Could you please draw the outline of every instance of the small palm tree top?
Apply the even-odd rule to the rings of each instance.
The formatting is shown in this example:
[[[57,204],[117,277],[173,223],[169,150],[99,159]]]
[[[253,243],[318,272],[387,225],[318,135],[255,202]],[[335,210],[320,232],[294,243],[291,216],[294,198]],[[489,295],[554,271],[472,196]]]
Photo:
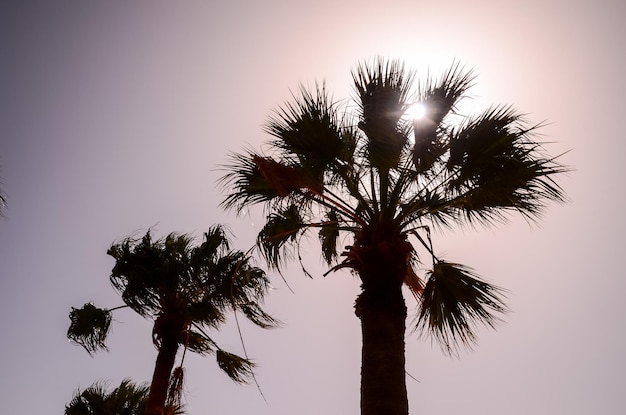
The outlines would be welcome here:
[[[522,114],[507,106],[491,107],[479,115],[465,116],[458,113],[458,103],[467,96],[476,77],[456,63],[439,79],[430,79],[419,84],[414,97],[412,93],[415,75],[400,62],[380,58],[371,63],[361,63],[353,72],[357,109],[354,114],[331,99],[323,83],[310,90],[302,86],[298,94],[269,118],[264,130],[272,136],[265,152],[250,149],[232,156],[221,182],[226,194],[222,207],[240,212],[252,205],[262,204],[268,213],[266,223],[258,235],[258,243],[270,265],[279,269],[290,258],[305,232],[317,229],[324,258],[333,270],[348,268],[360,276],[365,291],[370,283],[373,265],[367,262],[374,252],[399,267],[404,282],[421,302],[417,327],[426,328],[447,347],[454,343],[466,344],[474,339],[473,321],[492,325],[497,319],[494,314],[505,310],[501,290],[480,280],[470,268],[445,261],[435,255],[430,236],[430,227],[451,227],[459,224],[488,225],[505,221],[511,212],[517,212],[531,220],[536,220],[551,201],[563,202],[566,196],[554,177],[569,170],[545,152],[535,133],[541,125],[530,124]],[[411,120],[404,114],[413,102],[421,102],[426,108],[426,117]],[[433,267],[426,280],[418,276],[418,267],[429,266]],[[351,235],[352,243],[341,247],[342,235]],[[425,261],[421,248],[432,261]]]
[[[106,381],[100,381],[96,382],[89,387],[83,390],[77,390],[74,394],[72,399],[65,407],[65,415],[106,415],[110,414],[123,415],[142,415],[144,411],[149,389],[149,385],[145,384],[137,385],[132,382],[128,379],[124,379],[119,386],[109,391]]]
[[[215,226],[204,234],[202,242],[196,246],[191,236],[172,233],[161,239],[154,240],[149,230],[141,239],[128,238],[111,246],[107,253],[116,260],[110,278],[112,285],[120,294],[125,305],[153,323],[153,342],[158,349],[164,337],[173,335],[187,349],[200,354],[216,353],[219,365],[234,380],[241,381],[251,374],[253,363],[248,360],[223,351],[209,335],[208,330],[218,328],[225,322],[227,312],[234,310],[240,311],[253,323],[264,328],[272,328],[280,323],[260,307],[269,286],[269,281],[262,269],[251,265],[249,256],[242,252],[231,249],[223,227]],[[106,348],[105,343],[111,323],[111,312],[115,309],[100,309],[89,303],[79,309],[73,308],[70,314],[70,325],[67,335],[69,339],[82,346],[90,353]]]

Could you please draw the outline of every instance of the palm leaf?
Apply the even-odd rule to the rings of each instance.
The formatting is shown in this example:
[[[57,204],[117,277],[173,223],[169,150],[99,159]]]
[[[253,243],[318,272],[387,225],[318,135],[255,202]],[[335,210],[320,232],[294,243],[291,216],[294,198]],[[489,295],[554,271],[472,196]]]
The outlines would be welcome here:
[[[141,239],[127,238],[120,242],[112,245],[107,252],[116,262],[111,272],[110,281],[114,288],[120,293],[125,304],[144,317],[149,318],[153,315],[158,314],[161,306],[159,299],[159,288],[166,284],[165,279],[172,277],[171,273],[167,273],[164,265],[165,261],[163,241],[153,241],[149,230]]]
[[[277,138],[273,143],[276,148],[281,149],[285,158],[290,159],[297,158],[298,165],[304,168],[317,182],[322,182],[328,168],[336,165],[340,162],[347,162],[351,154],[349,146],[350,142],[346,140],[338,121],[336,106],[328,96],[324,85],[317,85],[314,93],[301,86],[299,95],[294,95],[292,102],[275,112],[274,116],[270,117],[265,127],[265,131]]]
[[[185,334],[184,338],[182,338],[180,343],[184,345],[187,349],[198,354],[203,355],[214,352],[216,348],[215,342],[203,333],[199,333],[193,330],[187,330]]]
[[[458,103],[465,97],[467,92],[473,84],[475,76],[472,70],[467,70],[457,62],[450,67],[438,81],[428,79],[425,83],[420,85],[418,93],[419,101],[424,105],[426,110],[425,117],[438,126],[443,122],[446,116],[455,112]]]
[[[493,327],[499,320],[495,313],[505,313],[506,307],[502,298],[504,291],[500,288],[483,281],[470,269],[462,265],[440,261],[436,263],[430,274],[423,291],[421,304],[418,314],[417,327],[433,335],[448,352],[453,352],[460,345],[470,346],[476,340],[475,329],[477,324]]]
[[[214,291],[209,291],[210,287],[204,287],[208,290],[205,292],[200,292],[198,296],[194,298],[189,298],[193,301],[185,307],[184,312],[186,319],[206,325],[208,327],[216,328],[226,321],[226,315],[222,302],[216,299],[214,295],[213,296]]]
[[[451,195],[448,206],[461,211],[470,221],[475,220],[486,222],[503,218],[503,213],[508,210],[515,210],[530,218],[539,216],[549,201],[563,202],[565,198],[563,190],[553,181],[552,176],[570,170],[542,152],[541,145],[530,137],[537,126],[531,127],[524,126],[523,117],[507,106],[489,110],[477,119],[470,122],[453,135],[450,144],[450,155],[447,165],[452,177],[447,183],[447,190]]]
[[[102,381],[98,381],[82,391],[78,390],[74,393],[72,400],[65,406],[65,415],[102,415],[106,414],[125,415],[143,415],[149,391],[149,385],[145,383],[137,386],[128,379],[124,379],[119,386],[109,391],[106,382]],[[179,411],[175,413],[183,413]]]
[[[269,215],[266,224],[259,233],[257,240],[262,249],[262,253],[270,265],[277,269],[291,253],[287,249],[287,244],[296,242],[298,234],[307,226],[304,222],[300,214],[300,210],[296,205],[291,205],[283,209]]]
[[[293,193],[303,189],[308,189],[321,193],[323,184],[313,177],[303,166],[295,165],[290,165],[273,159],[269,157],[254,156],[253,160],[258,170],[265,180],[280,197],[286,197]]]
[[[97,308],[92,303],[86,303],[82,308],[78,309],[73,307],[69,315],[70,321],[70,326],[67,332],[68,339],[84,348],[90,355],[99,350],[108,350],[105,344],[106,339],[109,332],[112,317],[110,310]]]
[[[408,138],[398,127],[400,119],[410,105],[408,99],[414,74],[405,70],[404,65],[397,61],[389,61],[379,58],[371,64],[364,63],[358,66],[353,73],[354,84],[359,97],[360,117],[359,127],[368,138],[367,155],[372,166],[384,170],[396,167]]]
[[[166,403],[165,405],[166,411],[171,410],[177,408],[182,408],[182,398],[184,383],[184,368],[181,366],[177,366],[173,371],[171,376],[169,385],[167,393]]]
[[[428,171],[433,165],[446,151],[446,147],[444,139],[446,126],[442,124],[446,116],[454,112],[457,104],[464,96],[467,90],[471,87],[474,77],[472,71],[466,71],[457,63],[448,70],[437,84],[430,80],[426,82],[425,86],[421,87],[419,93],[420,101],[426,108],[426,116],[413,120],[414,133],[413,160],[416,170],[421,173]]]
[[[422,297],[424,289],[424,284],[423,279],[419,277],[415,271],[415,268],[418,263],[419,262],[415,251],[412,251],[409,262],[407,265],[407,274],[406,274],[403,282],[416,299],[418,299]]]
[[[281,322],[269,314],[264,311],[257,303],[249,303],[238,306],[243,313],[251,322],[260,327],[266,329],[275,328],[279,326]]]
[[[105,408],[107,400],[108,394],[106,390],[106,383],[100,381],[95,383],[83,391],[77,390],[74,394],[71,400],[65,407],[64,415],[92,415],[109,408]]]
[[[229,189],[229,194],[221,204],[224,208],[229,209],[234,208],[239,212],[247,205],[272,201],[281,195],[280,191],[270,182],[266,178],[262,173],[256,161],[261,157],[257,153],[249,152],[244,154],[235,154],[231,156],[231,163],[223,167],[229,172],[220,179],[220,183],[223,188]]]
[[[218,349],[216,355],[218,366],[234,381],[238,383],[246,383],[253,377],[253,370],[256,365],[249,360],[223,350]]]
[[[338,257],[338,253],[337,244],[340,233],[339,228],[339,218],[335,209],[328,211],[326,220],[322,224],[319,234],[319,238],[321,243],[322,254],[324,259],[329,265],[335,261]]]

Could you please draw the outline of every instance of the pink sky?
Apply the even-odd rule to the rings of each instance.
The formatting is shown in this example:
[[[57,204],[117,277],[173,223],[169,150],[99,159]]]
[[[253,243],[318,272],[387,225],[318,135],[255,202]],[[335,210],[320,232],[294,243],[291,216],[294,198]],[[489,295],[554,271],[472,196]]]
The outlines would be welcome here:
[[[154,226],[159,236],[174,230],[199,235],[212,223],[228,224],[237,237],[236,248],[248,249],[260,225],[258,218],[238,218],[219,209],[218,166],[227,161],[227,153],[268,140],[261,127],[267,116],[299,86],[324,79],[337,100],[351,97],[350,71],[358,61],[380,55],[405,60],[423,78],[429,69],[435,74],[456,59],[477,71],[474,107],[511,103],[535,122],[549,121],[542,131],[553,155],[572,149],[562,160],[577,170],[561,181],[573,202],[550,208],[540,226],[532,227],[517,217],[505,228],[435,233],[435,248],[449,259],[472,266],[489,280],[510,290],[511,313],[498,331],[481,331],[478,348],[453,360],[414,334],[407,335],[407,371],[420,382],[407,379],[411,414],[549,415],[618,414],[623,408],[626,338],[626,281],[621,270],[621,237],[626,231],[622,202],[622,159],[626,146],[621,129],[626,91],[625,6],[617,1],[465,1],[309,2],[271,0],[263,2],[222,1],[148,2],[3,2],[0,6],[0,175],[10,206],[0,223],[0,330],[2,337],[0,400],[5,414],[60,414],[76,388],[85,388],[98,379],[148,381],[157,351],[151,346],[150,324],[127,310],[116,315],[109,345],[111,351],[91,357],[65,339],[70,308],[88,301],[111,307],[122,303],[107,281],[113,262],[105,253],[112,242]],[[305,277],[296,263],[286,275],[296,294],[291,294],[277,275],[266,306],[287,325],[273,332],[242,325],[248,351],[259,365],[257,376],[268,402],[264,402],[254,386],[236,386],[220,371],[212,358],[187,357],[187,408],[189,414],[357,414],[359,402],[360,330],[352,309],[359,283],[347,272],[324,277],[319,253],[313,243],[304,256],[314,280]],[[235,328],[214,334],[222,346],[241,351]]]

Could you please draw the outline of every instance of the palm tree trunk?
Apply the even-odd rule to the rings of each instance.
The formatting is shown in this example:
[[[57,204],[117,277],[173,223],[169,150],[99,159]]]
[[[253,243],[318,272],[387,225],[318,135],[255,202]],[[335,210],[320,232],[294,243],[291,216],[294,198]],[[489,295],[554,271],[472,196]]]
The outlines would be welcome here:
[[[165,402],[166,402],[170,378],[173,369],[178,348],[178,334],[171,336],[166,336],[162,339],[157,357],[148,399],[146,405],[145,415],[164,415]]]
[[[378,292],[374,299],[365,291],[357,298],[355,309],[357,315],[361,321],[362,333],[361,403],[361,415],[408,415],[408,404],[405,373],[405,348],[404,337],[407,312],[400,285],[383,297]]]

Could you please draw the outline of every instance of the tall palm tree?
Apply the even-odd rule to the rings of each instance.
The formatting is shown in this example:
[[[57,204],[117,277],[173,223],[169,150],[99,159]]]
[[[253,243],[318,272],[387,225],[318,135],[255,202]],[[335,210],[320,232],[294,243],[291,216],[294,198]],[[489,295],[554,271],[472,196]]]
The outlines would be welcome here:
[[[268,280],[263,270],[251,265],[249,256],[239,251],[231,250],[223,228],[215,226],[205,233],[203,243],[192,247],[192,237],[172,233],[163,239],[154,241],[149,231],[142,239],[126,239],[112,246],[107,253],[116,260],[110,279],[113,286],[121,295],[125,305],[144,317],[153,321],[153,342],[158,352],[145,413],[147,415],[162,415],[165,406],[179,403],[183,375],[182,364],[174,370],[175,359],[180,347],[203,355],[214,353],[220,368],[236,382],[245,382],[251,378],[254,364],[248,359],[223,350],[208,334],[208,330],[218,328],[226,321],[226,313],[233,309],[240,311],[252,322],[263,328],[275,327],[279,322],[262,310],[260,304],[268,290]],[[81,309],[73,308],[70,314],[71,323],[67,335],[69,339],[84,347],[90,353],[106,348],[105,342],[110,326],[112,309],[101,309],[86,303]]]
[[[332,100],[322,83],[313,90],[304,88],[269,118],[264,130],[273,137],[265,153],[252,149],[233,155],[221,182],[227,193],[222,205],[239,213],[251,205],[263,204],[268,214],[257,241],[270,266],[280,268],[292,256],[307,231],[318,230],[322,256],[334,272],[345,267],[361,278],[361,291],[354,306],[362,328],[361,410],[363,415],[404,415],[408,413],[405,373],[404,341],[407,312],[402,287],[407,286],[419,305],[416,327],[434,336],[446,351],[453,352],[460,346],[474,343],[476,322],[492,327],[506,309],[503,290],[482,280],[472,269],[436,256],[430,235],[430,227],[450,227],[464,223],[486,225],[504,221],[511,211],[536,220],[549,201],[564,201],[564,192],[554,181],[554,176],[568,169],[543,152],[533,133],[538,126],[528,125],[522,115],[510,107],[493,107],[478,116],[460,117],[457,103],[466,96],[475,76],[456,63],[440,79],[423,82],[412,92],[414,74],[400,62],[381,59],[360,64],[353,72],[357,106],[356,115]],[[427,109],[426,118],[411,120],[404,114],[414,102],[421,102]],[[430,269],[418,277],[419,267]]]
[[[149,390],[149,385],[145,384],[139,385],[133,383],[128,379],[124,379],[119,386],[109,391],[105,382],[100,381],[83,390],[77,390],[74,394],[72,399],[65,407],[65,415],[143,415],[145,408]],[[180,408],[168,408],[171,415],[183,413]]]

